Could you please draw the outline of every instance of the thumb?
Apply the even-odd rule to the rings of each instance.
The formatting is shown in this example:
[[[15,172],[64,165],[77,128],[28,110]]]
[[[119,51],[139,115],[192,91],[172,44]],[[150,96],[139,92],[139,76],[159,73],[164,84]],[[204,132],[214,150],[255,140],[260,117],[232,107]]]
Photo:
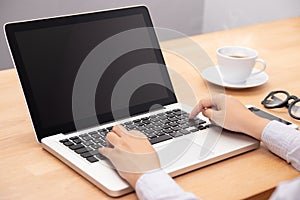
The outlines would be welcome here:
[[[202,111],[202,113],[203,115],[211,120],[212,120],[212,117],[214,110],[210,109],[206,109]]]

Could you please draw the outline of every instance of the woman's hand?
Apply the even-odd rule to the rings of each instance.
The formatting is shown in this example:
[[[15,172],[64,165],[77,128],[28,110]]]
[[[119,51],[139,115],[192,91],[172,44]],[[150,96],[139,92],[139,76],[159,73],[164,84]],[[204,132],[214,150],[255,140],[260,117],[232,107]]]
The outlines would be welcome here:
[[[99,152],[110,160],[115,167],[121,177],[123,178],[134,188],[139,177],[144,173],[148,171],[160,168],[160,163],[159,158],[155,150],[150,143],[145,135],[138,131],[127,131],[122,125],[118,125],[113,127],[112,131],[107,134],[106,138],[108,147],[100,148]]]
[[[214,123],[227,129],[232,131],[245,133],[260,140],[261,139],[261,135],[265,126],[269,123],[269,120],[259,117],[254,114],[245,107],[241,102],[237,100],[232,97],[224,95],[218,95],[211,98],[207,98],[200,100],[197,106],[193,110],[190,115],[190,118],[194,118],[198,113],[202,112],[202,114],[210,119]]]

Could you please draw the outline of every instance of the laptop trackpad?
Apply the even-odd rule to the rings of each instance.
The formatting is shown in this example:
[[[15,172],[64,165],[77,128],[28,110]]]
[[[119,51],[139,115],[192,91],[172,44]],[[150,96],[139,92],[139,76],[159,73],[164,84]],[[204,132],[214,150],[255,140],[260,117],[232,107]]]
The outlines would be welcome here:
[[[213,152],[202,146],[191,141],[193,140],[180,138],[180,140],[173,140],[170,142],[161,146],[154,148],[157,150],[160,160],[162,168],[174,168],[174,169],[183,167],[191,165],[199,162],[206,159],[211,156],[212,156]]]

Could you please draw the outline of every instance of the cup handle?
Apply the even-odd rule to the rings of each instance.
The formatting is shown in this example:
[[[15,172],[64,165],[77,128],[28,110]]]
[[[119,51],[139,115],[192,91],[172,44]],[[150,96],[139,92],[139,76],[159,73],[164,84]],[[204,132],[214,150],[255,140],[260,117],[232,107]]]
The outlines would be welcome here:
[[[259,74],[265,70],[266,68],[266,64],[264,60],[259,58],[254,61],[257,62],[258,62],[262,64],[263,68],[259,71],[251,73],[251,76],[254,76]]]

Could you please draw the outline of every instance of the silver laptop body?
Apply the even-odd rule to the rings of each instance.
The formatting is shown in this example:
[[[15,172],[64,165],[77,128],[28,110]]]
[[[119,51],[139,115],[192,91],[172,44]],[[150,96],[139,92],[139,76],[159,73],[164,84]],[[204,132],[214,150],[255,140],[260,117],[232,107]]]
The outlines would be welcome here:
[[[24,93],[37,139],[44,148],[110,196],[116,197],[133,191],[125,181],[120,178],[115,170],[107,160],[96,157],[97,161],[91,162],[65,145],[62,141],[99,131],[117,124],[125,124],[142,118],[147,119],[152,116],[161,116],[162,113],[181,110],[186,113],[190,112],[191,108],[177,102],[168,73],[163,60],[148,11],[145,7],[135,7],[116,10],[57,17],[53,18],[10,23],[5,25],[6,36]],[[232,133],[210,125],[209,121],[200,114],[198,117],[202,124],[199,130],[186,127],[187,134],[183,134],[179,137],[174,137],[152,144],[158,153],[163,169],[173,177],[259,147],[258,141],[243,134]],[[139,84],[146,87],[135,87]],[[115,82],[109,82],[112,78]]]

